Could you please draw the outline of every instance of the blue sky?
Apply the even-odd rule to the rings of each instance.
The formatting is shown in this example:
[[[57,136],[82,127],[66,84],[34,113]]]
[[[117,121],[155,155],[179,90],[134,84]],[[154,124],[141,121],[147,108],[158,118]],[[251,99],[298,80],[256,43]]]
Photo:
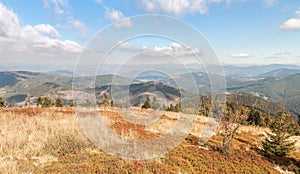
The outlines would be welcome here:
[[[144,14],[159,14],[173,16],[189,24],[202,33],[214,49],[219,59],[222,64],[246,65],[261,64],[300,64],[300,1],[292,0],[140,0],[41,0],[31,0],[27,1],[15,0],[0,0],[0,64],[9,64],[46,65],[73,66],[81,52],[93,37],[107,26],[113,23],[117,26],[119,20],[129,17]],[[129,43],[134,48],[141,47],[167,49],[171,48],[172,43],[161,40],[152,40],[148,38],[143,41],[133,41]],[[133,24],[129,19],[119,27],[129,27]],[[193,37],[188,32],[185,37]]]

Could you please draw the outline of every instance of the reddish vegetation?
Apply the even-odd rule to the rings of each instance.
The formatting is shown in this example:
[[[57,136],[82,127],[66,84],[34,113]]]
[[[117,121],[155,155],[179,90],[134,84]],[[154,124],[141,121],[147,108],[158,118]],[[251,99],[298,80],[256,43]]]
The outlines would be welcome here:
[[[261,155],[258,148],[261,137],[259,134],[248,133],[244,132],[238,133],[233,142],[232,154],[228,155],[223,155],[219,150],[222,139],[222,135],[214,135],[204,147],[199,145],[199,137],[190,135],[186,139],[183,143],[160,158],[146,161],[129,161],[110,156],[94,146],[87,140],[79,126],[72,108],[5,108],[0,111],[0,138],[5,141],[0,141],[0,155],[4,157],[0,159],[0,171],[9,171],[6,173],[279,173],[275,168],[274,163],[284,166],[288,166],[288,170],[299,165],[299,153],[295,154],[298,158],[286,158],[270,157],[269,159]],[[99,113],[106,118],[108,124],[116,133],[129,139],[145,140],[154,138],[159,136],[154,128],[146,131],[145,126],[135,124],[125,121],[117,112],[113,111],[100,111]],[[176,121],[177,119],[173,117],[169,117],[168,113],[160,118],[158,127],[163,127]],[[199,118],[195,123],[203,126],[205,120]],[[53,160],[51,154],[56,153],[57,149],[61,149],[63,153],[59,152]],[[171,141],[169,139],[161,143],[162,147]],[[54,148],[45,148],[52,144]]]
[[[32,116],[42,114],[40,113],[52,111],[57,113],[68,114],[73,114],[75,113],[74,109],[70,107],[70,108],[65,107],[63,108],[40,108],[34,107],[36,108],[5,108],[0,111],[3,112],[9,112],[15,114],[23,114],[28,116]]]
[[[35,108],[6,108],[1,111],[3,112],[10,112],[14,114],[22,114],[30,116],[37,115],[43,112],[44,110],[45,109]]]
[[[111,122],[110,126],[116,133],[125,137],[127,137],[130,139],[140,139],[144,140],[151,139],[157,137],[157,135],[156,134],[149,131],[145,130],[143,125],[140,125],[128,122],[121,117],[118,113],[114,112],[109,112],[101,111],[100,114],[104,116],[107,116],[112,123]]]
[[[172,121],[177,121],[177,118],[172,118],[165,115],[162,115],[160,119],[164,119]]]
[[[131,138],[143,140],[152,139],[158,136],[156,134],[146,130],[144,128],[142,125],[137,125],[132,123],[126,122],[117,122],[113,124],[112,123],[111,128],[114,130],[120,135]]]

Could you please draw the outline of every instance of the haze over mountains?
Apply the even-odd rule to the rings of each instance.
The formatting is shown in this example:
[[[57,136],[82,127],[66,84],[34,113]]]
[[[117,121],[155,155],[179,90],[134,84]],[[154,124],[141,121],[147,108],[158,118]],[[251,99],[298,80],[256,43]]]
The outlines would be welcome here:
[[[297,107],[300,103],[300,67],[293,65],[268,65],[266,66],[254,66],[248,67],[224,66],[226,85],[226,92],[232,94],[250,94],[254,96],[280,104],[283,103],[291,111],[296,114],[300,114],[300,109]],[[194,87],[189,80],[192,75],[200,93],[204,93],[211,92],[211,81],[209,77],[214,78],[214,81],[222,83],[222,76],[213,74],[209,75],[206,73],[197,71],[190,74],[175,74],[168,77],[156,74],[144,74],[133,79],[128,79],[124,73],[124,77],[117,75],[98,75],[95,84],[96,94],[99,95],[104,91],[110,93],[110,86],[113,79],[113,85],[119,86],[120,90],[126,84],[131,84],[130,88],[131,104],[138,106],[145,100],[146,96],[155,91],[159,91],[163,95],[167,96],[165,102],[169,103],[173,101],[179,101],[180,96],[179,89],[184,93],[194,93]],[[33,104],[38,96],[44,96],[49,95],[60,98],[67,104],[72,103],[72,84],[73,80],[78,81],[82,83],[82,87],[90,86],[85,84],[90,81],[90,77],[82,77],[75,79],[72,78],[72,72],[66,71],[54,71],[43,73],[39,72],[19,71],[2,71],[0,74],[0,96],[4,97],[10,106],[23,106],[25,100],[30,100]],[[179,86],[174,82],[180,81],[183,86]],[[89,85],[93,88],[93,83]],[[75,95],[78,95],[75,90]],[[83,89],[87,91],[90,89]],[[150,81],[156,81],[155,83]]]

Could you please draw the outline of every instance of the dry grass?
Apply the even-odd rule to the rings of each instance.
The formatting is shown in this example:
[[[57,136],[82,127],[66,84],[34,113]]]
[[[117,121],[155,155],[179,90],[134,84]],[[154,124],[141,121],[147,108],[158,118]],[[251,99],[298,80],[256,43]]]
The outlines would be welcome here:
[[[57,160],[57,158],[44,147],[51,142],[55,138],[59,137],[64,133],[70,136],[79,137],[83,140],[86,140],[85,144],[89,144],[77,123],[76,118],[71,109],[65,108],[60,110],[48,109],[24,108],[22,109],[11,109],[1,110],[0,117],[1,138],[0,145],[0,171],[9,171],[12,173],[17,173],[22,172],[26,173],[33,170],[37,166],[43,165],[48,162]]]
[[[6,109],[0,111],[0,171],[6,173],[117,173],[278,173],[275,169],[274,165],[262,157],[259,153],[252,149],[257,143],[263,131],[258,128],[248,127],[243,127],[234,142],[234,153],[230,156],[225,156],[216,150],[221,143],[221,136],[215,135],[207,144],[207,148],[201,148],[198,143],[200,139],[196,136],[202,135],[204,125],[213,126],[213,121],[203,117],[198,117],[192,133],[182,144],[163,157],[148,161],[126,161],[108,155],[95,147],[88,141],[80,127],[75,114],[71,108],[49,109],[24,108],[22,109]],[[110,111],[98,111],[106,116],[107,124],[117,133],[130,139],[150,139],[160,135],[175,124],[178,118],[178,113],[165,112],[163,116],[154,124],[143,126],[138,126],[127,122],[118,114],[117,110],[110,108]],[[147,114],[148,111],[142,110],[143,114]]]

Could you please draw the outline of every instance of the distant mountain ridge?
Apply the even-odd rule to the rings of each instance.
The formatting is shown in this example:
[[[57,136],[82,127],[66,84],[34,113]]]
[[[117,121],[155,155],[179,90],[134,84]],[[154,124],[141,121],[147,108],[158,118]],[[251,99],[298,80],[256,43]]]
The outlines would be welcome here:
[[[290,76],[296,74],[300,74],[300,69],[294,69],[280,68],[282,69],[278,69],[265,73],[261,74],[255,77],[261,78],[274,77],[278,78],[282,78]]]
[[[252,74],[258,74],[254,76],[230,75],[225,76],[226,87],[225,91],[230,94],[249,94],[272,101],[279,104],[284,103],[287,108],[296,114],[300,114],[300,85],[300,69],[295,69],[299,66],[288,65],[294,69],[281,68],[262,73],[256,72]],[[93,77],[79,77],[74,79],[64,71],[53,73],[45,73],[22,71],[8,71],[4,72],[0,72],[0,96],[3,96],[11,106],[21,106],[27,98],[31,98],[33,102],[40,95],[46,95],[61,96],[65,101],[70,103],[72,99],[72,82],[77,81],[80,86],[87,87],[87,83],[90,83]],[[96,85],[97,95],[104,91],[108,91],[113,80],[114,85],[121,87],[127,84],[131,84],[131,89],[130,94],[132,98],[132,104],[137,105],[144,101],[146,96],[154,90],[157,90],[169,97],[168,100],[178,100],[178,89],[187,93],[196,93],[194,86],[196,84],[200,93],[205,93],[210,92],[211,86],[209,76],[214,79],[217,85],[224,82],[224,78],[220,75],[216,75],[199,72],[194,72],[190,74],[181,74],[166,78],[155,76],[141,77],[142,81],[129,79],[121,76],[108,74],[96,76]],[[278,65],[274,66],[269,65],[267,69],[272,69],[276,67],[282,67]],[[177,86],[176,81],[180,82],[184,86]],[[157,82],[151,82],[146,80],[157,79]],[[190,82],[191,77],[196,81]],[[216,88],[223,87],[221,85]]]
[[[12,71],[8,72],[0,72],[0,96],[4,97],[8,103],[12,106],[19,106],[23,105],[26,98],[32,98],[33,102],[39,96],[50,96],[57,97],[61,94],[65,94],[67,95],[62,95],[62,99],[66,98],[67,103],[71,103],[72,87],[73,80],[77,80],[85,87],[87,82],[90,82],[92,77],[81,77],[73,79],[74,78],[69,76],[63,75],[59,75],[50,73],[46,73],[23,71]],[[133,80],[122,77],[114,75],[102,75],[96,77],[96,86],[102,86],[109,85],[113,78],[114,84],[124,84],[129,83]]]
[[[292,70],[296,69],[300,70],[300,66],[296,65],[280,64],[272,64],[268,65],[264,65],[258,66],[259,65],[253,66],[247,66],[243,67],[239,66],[229,65],[223,66],[224,73],[228,76],[235,75],[237,75],[247,77],[251,77],[256,76],[272,71],[280,69],[288,69]]]

